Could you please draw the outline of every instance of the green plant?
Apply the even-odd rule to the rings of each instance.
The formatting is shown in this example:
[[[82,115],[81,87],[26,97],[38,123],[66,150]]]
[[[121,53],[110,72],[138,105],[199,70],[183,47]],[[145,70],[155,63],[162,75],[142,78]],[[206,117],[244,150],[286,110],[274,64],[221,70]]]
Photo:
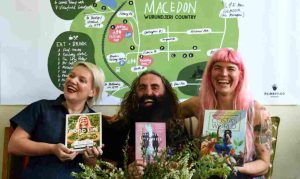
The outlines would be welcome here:
[[[226,178],[230,175],[233,166],[230,166],[230,156],[224,156],[214,153],[209,154],[204,156],[200,156],[199,145],[200,147],[200,139],[195,139],[188,142],[177,150],[174,154],[170,155],[172,148],[167,148],[160,156],[156,156],[154,159],[155,162],[149,163],[144,170],[143,179],[189,179],[191,178],[196,179],[204,179],[212,177]],[[127,165],[124,166],[124,170],[117,168],[110,163],[99,160],[95,168],[93,168],[80,164],[81,168],[83,169],[82,172],[76,173],[71,173],[76,178],[88,178],[119,179],[128,178],[128,172]],[[125,160],[124,164],[129,160],[124,148]]]
[[[117,168],[113,165],[111,163],[100,160],[98,160],[96,166],[94,167],[90,167],[81,163],[79,164],[83,171],[78,173],[72,172],[71,175],[79,179],[95,179],[99,178],[108,179],[124,179],[125,177],[124,172],[120,167],[119,169]]]
[[[177,179],[175,178],[182,179],[191,178],[193,175],[194,171],[193,167],[193,163],[190,162],[190,154],[181,152],[177,153],[176,154],[172,156],[168,156],[168,149],[162,153],[159,157],[155,158],[155,162],[151,163],[148,164],[144,171],[143,179],[151,179],[156,178],[163,179],[172,178]]]
[[[195,171],[196,171],[193,177],[195,178],[199,178],[204,179],[212,177],[212,176],[222,178],[227,178],[230,174],[232,170],[227,161],[230,158],[219,155],[216,153],[212,153],[201,157],[199,161],[198,159],[195,163]]]

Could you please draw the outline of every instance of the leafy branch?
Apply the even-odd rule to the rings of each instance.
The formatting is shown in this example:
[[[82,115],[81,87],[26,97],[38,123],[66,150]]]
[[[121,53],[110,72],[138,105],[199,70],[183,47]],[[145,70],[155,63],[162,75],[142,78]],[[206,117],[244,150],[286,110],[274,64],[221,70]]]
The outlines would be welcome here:
[[[207,155],[201,156],[199,151],[200,141],[199,139],[194,139],[186,144],[178,151],[173,154],[172,148],[168,148],[163,151],[161,155],[154,158],[154,162],[148,163],[144,170],[143,179],[166,179],[170,178],[179,179],[184,179],[197,178],[204,179],[214,177],[222,178],[226,178],[230,175],[232,171],[232,167],[230,163],[230,156],[223,156],[219,154],[215,153],[211,153]],[[93,179],[101,178],[106,179],[123,179],[128,178],[128,170],[126,164],[124,169],[120,169],[109,163],[98,159],[96,166],[93,168],[80,164],[82,171],[78,173],[73,172],[72,174],[75,178],[82,179],[90,178]],[[125,158],[125,165],[129,159],[124,149]]]

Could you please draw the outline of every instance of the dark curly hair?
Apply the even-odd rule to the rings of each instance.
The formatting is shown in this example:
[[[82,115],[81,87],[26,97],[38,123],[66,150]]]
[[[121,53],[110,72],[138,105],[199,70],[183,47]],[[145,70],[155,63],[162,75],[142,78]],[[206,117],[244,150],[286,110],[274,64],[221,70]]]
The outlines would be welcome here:
[[[134,116],[130,116],[135,114],[138,109],[138,97],[136,91],[137,88],[140,82],[140,79],[144,76],[148,74],[152,74],[159,77],[162,81],[163,84],[165,88],[165,95],[171,99],[170,104],[170,111],[172,115],[171,117],[175,119],[178,115],[179,104],[177,96],[171,85],[167,79],[163,76],[157,72],[153,70],[147,70],[149,71],[145,71],[132,82],[130,91],[129,91],[125,94],[121,103],[120,109],[118,113],[119,118],[127,120],[128,120],[135,117]]]

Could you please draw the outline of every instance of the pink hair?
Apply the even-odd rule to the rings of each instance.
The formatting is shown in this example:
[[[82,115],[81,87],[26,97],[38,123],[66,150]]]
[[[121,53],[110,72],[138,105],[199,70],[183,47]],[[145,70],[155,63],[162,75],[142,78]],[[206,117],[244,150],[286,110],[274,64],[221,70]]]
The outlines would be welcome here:
[[[216,62],[225,62],[232,63],[238,66],[240,72],[240,76],[238,84],[235,91],[236,92],[233,101],[233,110],[248,110],[249,107],[252,100],[250,94],[247,89],[247,78],[245,66],[242,58],[240,54],[236,51],[232,49],[228,48],[221,48],[212,55],[206,66],[203,76],[201,84],[201,89],[199,93],[200,99],[200,103],[201,105],[199,113],[199,117],[203,122],[204,116],[204,111],[208,109],[216,109],[217,103],[217,99],[214,88],[212,84],[211,77],[211,73],[213,66]],[[252,117],[248,117],[247,127],[246,132],[246,146],[247,156],[247,160],[253,154],[252,152],[254,148],[253,137],[253,132]],[[201,135],[203,124],[199,123],[199,126],[197,132],[198,135]]]

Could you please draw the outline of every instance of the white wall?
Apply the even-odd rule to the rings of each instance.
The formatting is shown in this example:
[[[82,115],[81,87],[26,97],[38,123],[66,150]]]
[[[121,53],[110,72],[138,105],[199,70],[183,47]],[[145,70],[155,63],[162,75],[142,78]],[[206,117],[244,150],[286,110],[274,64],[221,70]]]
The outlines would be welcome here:
[[[300,122],[300,106],[266,106],[272,116],[279,116],[281,119],[280,123],[276,154],[274,164],[274,168],[273,175],[272,179],[300,179],[300,151],[297,146],[300,146],[299,130]],[[6,106],[0,105],[0,154],[1,158],[0,169],[0,173],[2,173],[3,140],[4,132],[4,127],[9,126],[9,119],[14,115],[26,106]],[[115,114],[118,109],[118,106],[97,106],[95,111],[100,111],[104,114],[110,115]]]

